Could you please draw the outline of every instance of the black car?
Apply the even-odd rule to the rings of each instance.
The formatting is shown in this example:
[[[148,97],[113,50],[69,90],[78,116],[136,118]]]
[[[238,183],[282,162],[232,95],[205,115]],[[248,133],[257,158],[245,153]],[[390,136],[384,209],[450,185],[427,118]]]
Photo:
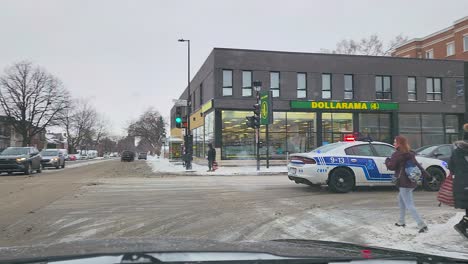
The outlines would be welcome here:
[[[127,151],[123,151],[121,155],[121,161],[134,161],[135,157],[135,153],[132,151],[125,150]]]
[[[443,160],[443,161],[448,162],[451,156],[454,149],[454,146],[451,144],[442,144],[440,145],[433,145],[425,146],[415,150],[416,154],[421,156]]]
[[[147,160],[147,153],[145,152],[141,152],[140,154],[139,152],[138,159],[138,160],[142,159]]]
[[[42,158],[38,150],[34,147],[9,147],[0,153],[0,172],[6,172],[10,174],[14,172],[22,172],[26,175],[32,174],[34,170],[41,174],[41,160]]]

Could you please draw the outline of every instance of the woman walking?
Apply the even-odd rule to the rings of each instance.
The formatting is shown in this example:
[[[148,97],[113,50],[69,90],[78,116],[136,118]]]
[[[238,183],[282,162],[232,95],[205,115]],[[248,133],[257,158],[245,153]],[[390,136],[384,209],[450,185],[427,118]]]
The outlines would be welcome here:
[[[400,216],[399,220],[395,225],[400,227],[404,227],[406,226],[405,222],[406,210],[410,212],[413,218],[417,223],[419,230],[419,234],[428,231],[427,225],[424,222],[418,213],[414,205],[413,192],[417,186],[417,182],[411,181],[406,174],[405,167],[407,161],[412,161],[420,169],[424,176],[427,176],[427,172],[422,168],[415,158],[415,153],[411,151],[410,147],[406,138],[402,136],[397,136],[394,141],[395,151],[390,158],[387,158],[385,164],[389,170],[395,171],[396,185],[399,189],[398,200],[400,211]]]
[[[464,125],[464,135],[462,141],[457,141],[454,143],[455,149],[450,159],[449,164],[449,169],[454,176],[453,183],[453,193],[455,205],[455,208],[464,209],[466,210],[465,215],[458,224],[454,226],[455,230],[468,239],[468,123]]]

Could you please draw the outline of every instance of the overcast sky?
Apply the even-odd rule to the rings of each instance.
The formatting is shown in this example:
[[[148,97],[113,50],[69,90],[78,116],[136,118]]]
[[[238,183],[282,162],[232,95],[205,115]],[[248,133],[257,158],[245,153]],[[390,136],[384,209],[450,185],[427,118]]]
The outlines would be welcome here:
[[[63,81],[74,97],[88,99],[111,121],[113,134],[121,134],[128,121],[134,119],[148,107],[154,107],[168,118],[173,98],[178,98],[186,84],[186,44],[177,42],[181,37],[191,40],[192,63],[191,70],[194,75],[214,47],[316,52],[323,48],[333,49],[338,41],[344,38],[360,39],[376,32],[386,41],[401,33],[410,37],[422,37],[449,26],[456,20],[468,15],[468,0],[427,1],[377,1],[373,0],[361,1],[311,1],[273,1],[238,0],[232,1],[186,1],[170,0],[166,1],[70,0],[16,0],[6,1],[0,0],[0,67],[2,74],[5,67],[20,60],[29,60],[44,67]]]

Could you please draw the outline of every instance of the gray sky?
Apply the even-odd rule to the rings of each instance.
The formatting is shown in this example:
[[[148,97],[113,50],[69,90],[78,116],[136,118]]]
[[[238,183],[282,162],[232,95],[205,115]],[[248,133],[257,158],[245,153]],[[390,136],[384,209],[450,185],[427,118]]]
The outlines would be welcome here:
[[[197,71],[213,47],[218,47],[317,52],[322,48],[333,49],[338,41],[344,38],[359,39],[375,33],[388,40],[401,33],[410,37],[421,37],[451,25],[456,20],[468,15],[468,0],[430,1],[379,1],[371,0],[353,1],[349,0],[335,1],[280,1],[270,0],[266,1],[240,0],[187,1],[171,0],[166,1],[66,0],[0,1],[0,67],[2,74],[5,67],[20,60],[30,60],[44,67],[63,81],[74,97],[90,99],[99,112],[103,113],[112,123],[112,131],[116,134],[121,134],[128,121],[135,118],[150,106],[160,111],[163,116],[168,117],[173,98],[178,98],[186,84],[186,44],[176,42],[181,37],[191,40],[192,63],[191,67],[192,75]]]

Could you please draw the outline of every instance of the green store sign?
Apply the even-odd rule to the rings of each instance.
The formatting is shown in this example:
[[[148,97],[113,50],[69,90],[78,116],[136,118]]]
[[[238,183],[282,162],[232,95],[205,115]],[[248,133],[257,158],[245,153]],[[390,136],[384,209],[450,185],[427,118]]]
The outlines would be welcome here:
[[[399,110],[399,104],[391,102],[347,102],[325,101],[291,101],[290,105],[292,109],[307,109],[330,110],[359,110],[368,111],[391,110]]]

